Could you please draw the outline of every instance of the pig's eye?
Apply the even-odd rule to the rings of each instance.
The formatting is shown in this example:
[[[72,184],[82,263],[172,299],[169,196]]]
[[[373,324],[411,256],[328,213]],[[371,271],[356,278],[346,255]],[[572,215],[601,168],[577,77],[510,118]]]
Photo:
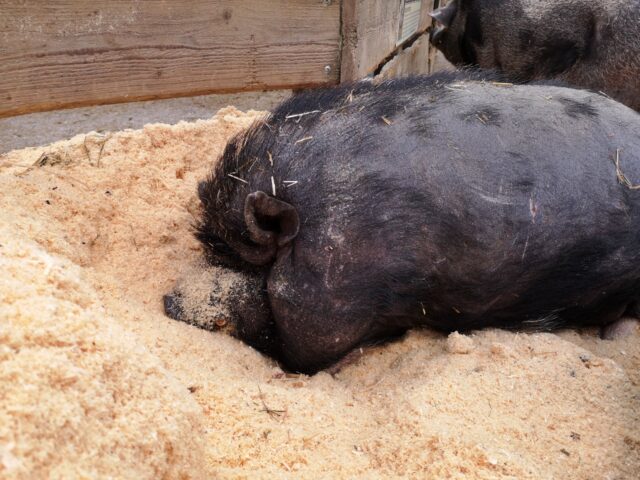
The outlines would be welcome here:
[[[235,253],[225,240],[218,235],[212,232],[210,228],[206,225],[200,225],[196,231],[196,236],[204,246],[211,254],[216,255],[229,256]]]
[[[213,232],[210,228],[205,227],[201,227],[196,231],[196,236],[203,246],[206,260],[212,265],[235,269],[240,269],[244,268],[246,263],[235,249],[230,246],[225,239]]]
[[[234,255],[235,253],[233,249],[221,238],[215,235],[210,235],[206,242],[207,244],[215,253],[223,255]]]

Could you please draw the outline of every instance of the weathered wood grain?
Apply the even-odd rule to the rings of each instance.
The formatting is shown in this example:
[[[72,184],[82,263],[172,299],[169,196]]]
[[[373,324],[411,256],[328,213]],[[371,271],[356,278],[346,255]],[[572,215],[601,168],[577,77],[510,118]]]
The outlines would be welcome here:
[[[340,5],[338,1],[302,0],[112,0],[106,2],[91,2],[84,0],[0,0],[0,117],[34,111],[83,105],[232,91],[298,87],[338,82],[340,51]]]
[[[430,64],[429,69],[430,73],[441,71],[452,71],[456,70],[456,67],[447,61],[443,54],[438,50],[432,47],[430,54]]]
[[[343,47],[341,63],[341,81],[355,80],[363,77],[373,72],[381,63],[384,59],[393,54],[397,48],[402,0],[343,0],[342,25]],[[423,33],[431,24],[431,18],[427,15],[433,8],[433,0],[422,0],[418,33]]]
[[[390,60],[385,64],[380,73],[374,78],[377,80],[382,80],[410,75],[431,73],[430,64],[430,56],[432,49],[429,43],[429,33],[424,33],[409,46],[401,50]]]

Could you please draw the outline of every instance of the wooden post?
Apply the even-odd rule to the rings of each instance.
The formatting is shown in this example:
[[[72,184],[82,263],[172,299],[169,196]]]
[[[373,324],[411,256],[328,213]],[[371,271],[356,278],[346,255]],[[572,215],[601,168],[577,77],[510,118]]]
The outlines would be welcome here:
[[[382,71],[385,64],[393,60],[395,56],[402,54],[406,43],[412,44],[421,39],[421,52],[429,49],[428,38],[426,42],[421,38],[428,36],[426,32],[431,24],[431,19],[428,14],[433,8],[433,0],[343,0],[342,11],[342,32],[343,44],[341,64],[341,81],[355,80]],[[423,59],[414,55],[411,67],[401,68],[408,73],[425,73],[428,69],[428,52]],[[415,8],[419,8],[419,16],[408,33],[406,21],[412,20],[405,14],[413,13]],[[401,34],[406,33],[406,38]]]

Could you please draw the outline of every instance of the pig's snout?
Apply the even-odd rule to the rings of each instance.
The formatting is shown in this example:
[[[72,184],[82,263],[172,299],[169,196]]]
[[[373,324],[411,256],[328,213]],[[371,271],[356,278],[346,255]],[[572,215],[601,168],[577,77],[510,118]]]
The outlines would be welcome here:
[[[163,296],[164,311],[167,316],[175,320],[184,322],[211,331],[225,330],[232,335],[235,330],[237,316],[231,305],[235,297],[229,294],[229,288],[224,286],[218,279],[213,278],[212,271],[208,271],[197,275],[193,275],[180,281],[169,294]]]
[[[184,310],[182,305],[182,301],[180,295],[173,293],[171,294],[163,295],[163,301],[165,314],[171,318],[175,320],[184,320]]]

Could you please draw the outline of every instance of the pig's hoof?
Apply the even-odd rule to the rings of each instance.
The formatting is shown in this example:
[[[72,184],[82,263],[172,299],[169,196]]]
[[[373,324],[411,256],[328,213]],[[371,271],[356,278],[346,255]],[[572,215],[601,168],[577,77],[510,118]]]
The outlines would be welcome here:
[[[182,320],[184,316],[184,312],[180,298],[180,296],[176,294],[171,294],[165,295],[163,297],[164,310],[166,315],[175,320]]]
[[[601,338],[607,340],[613,340],[626,338],[635,334],[640,326],[640,322],[634,318],[623,318],[613,323],[602,327],[601,332]]]

